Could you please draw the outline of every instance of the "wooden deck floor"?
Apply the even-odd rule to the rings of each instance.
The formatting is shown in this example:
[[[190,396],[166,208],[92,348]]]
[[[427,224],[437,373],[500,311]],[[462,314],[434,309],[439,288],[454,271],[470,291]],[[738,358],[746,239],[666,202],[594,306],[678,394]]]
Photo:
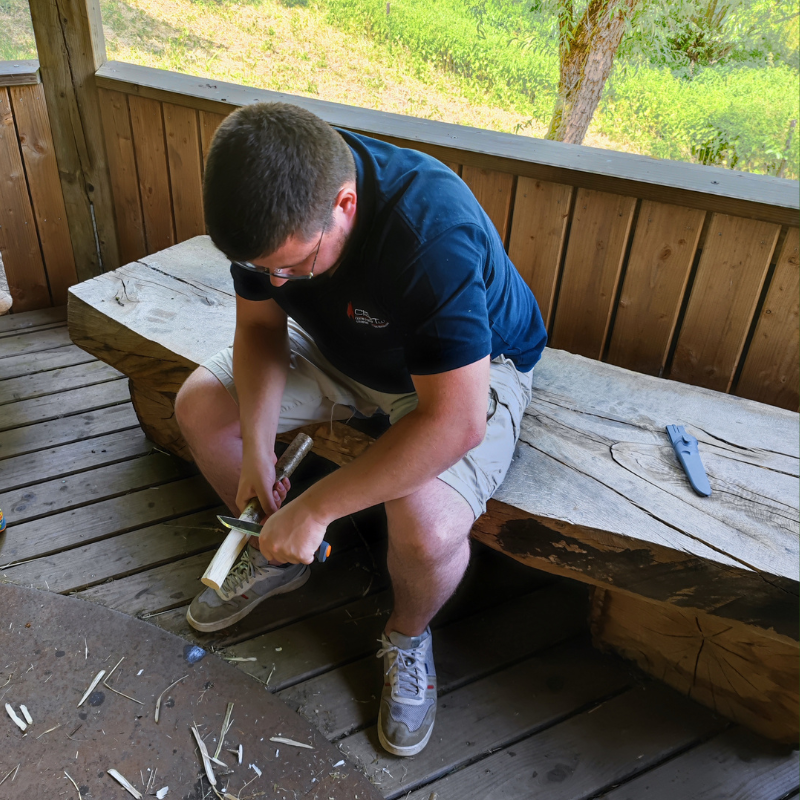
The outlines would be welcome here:
[[[419,800],[539,799],[775,800],[798,796],[798,755],[732,725],[617,660],[594,651],[587,640],[585,587],[538,573],[477,545],[466,581],[434,623],[440,700],[434,737],[424,753],[408,760],[387,756],[379,748],[374,727],[382,675],[373,653],[390,603],[380,514],[371,511],[339,522],[329,534],[336,552],[300,591],[272,599],[237,626],[214,635],[198,635],[185,624],[185,607],[200,587],[199,578],[222,536],[214,522],[220,501],[193,468],[157,450],[140,432],[129,399],[126,379],[69,343],[63,309],[0,318],[0,504],[10,527],[0,539],[0,580],[75,595],[141,617],[227,657],[258,658],[239,665],[314,724],[379,786],[385,797]]]

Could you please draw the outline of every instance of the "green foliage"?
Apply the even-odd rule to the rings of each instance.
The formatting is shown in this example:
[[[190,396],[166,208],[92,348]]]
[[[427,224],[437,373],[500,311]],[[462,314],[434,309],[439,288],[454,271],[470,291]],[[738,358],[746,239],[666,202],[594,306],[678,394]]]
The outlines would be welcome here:
[[[693,24],[691,14],[711,7],[708,0],[678,0],[665,4],[645,1],[636,16],[594,118],[594,129],[651,156],[717,165],[763,173],[774,173],[782,157],[787,160],[784,174],[796,178],[800,172],[800,130],[785,152],[790,119],[800,118],[800,80],[797,70],[768,50],[769,33],[792,24],[774,14],[791,15],[793,7],[788,0],[728,0],[723,14],[718,3],[703,23],[704,37],[686,38]],[[517,110],[544,124],[550,120],[558,84],[558,16],[552,12],[558,0],[534,0],[539,15],[530,14],[531,0],[394,0],[387,11],[385,0],[318,0],[332,23],[345,30],[364,32],[389,47],[406,49],[418,60],[420,76],[428,63],[439,65],[462,77],[468,96]],[[705,53],[693,61],[676,47],[682,41]],[[575,0],[574,17],[582,15],[588,0]],[[755,24],[762,25],[761,32],[752,32]],[[702,62],[717,62],[704,68]]]
[[[0,0],[0,60],[36,59],[37,54],[30,14],[27,0]]]

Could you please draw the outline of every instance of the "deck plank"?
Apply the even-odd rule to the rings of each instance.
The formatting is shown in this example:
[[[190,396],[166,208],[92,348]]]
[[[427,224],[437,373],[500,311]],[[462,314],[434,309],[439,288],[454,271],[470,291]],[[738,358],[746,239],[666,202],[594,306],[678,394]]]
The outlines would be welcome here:
[[[123,377],[117,370],[99,361],[52,370],[48,372],[21,376],[0,382],[0,405],[28,400],[94,385]]]
[[[70,340],[66,325],[61,325],[57,327],[38,331],[17,333],[2,339],[2,348],[0,352],[0,360],[23,354],[27,355],[50,350],[70,344]]]
[[[106,581],[118,579],[184,557],[207,551],[218,545],[225,535],[216,519],[216,514],[224,511],[222,506],[157,524],[41,558],[6,570],[0,576],[14,583],[61,593],[75,592]]]
[[[91,411],[113,405],[130,402],[130,395],[127,381],[123,378],[113,377],[98,385],[63,391],[57,394],[50,394],[32,399],[8,403],[3,407],[0,432],[51,420],[86,411]]]
[[[545,800],[576,800],[586,798],[657,763],[727,725],[710,712],[665,688],[652,683],[636,688],[528,738],[411,793],[409,800],[427,800],[434,790],[440,800]],[[437,717],[437,729],[423,757],[430,765],[428,775],[434,774],[435,764],[431,763],[439,748],[449,749],[448,740],[463,740],[463,731],[481,734],[489,719],[498,714],[514,719],[517,710],[529,708],[532,683],[521,679],[513,688],[505,682],[495,688],[488,708],[482,685],[474,684],[457,693]],[[399,777],[381,783],[385,797],[396,797],[411,781],[412,775],[422,775],[415,763],[403,780],[395,757],[380,756],[375,763],[366,765],[367,775],[380,775],[383,766]],[[365,760],[372,748],[373,730],[345,739],[342,748]],[[580,683],[592,681],[592,672],[581,668],[575,674]],[[543,691],[533,700],[534,709],[551,698]],[[559,679],[566,665],[550,674]],[[533,718],[527,725],[534,732]]]
[[[9,525],[5,538],[0,543],[0,562],[4,565],[53,554],[61,550],[80,546],[124,532],[218,505],[220,499],[200,476],[179,480],[164,486],[150,488],[18,525]]]
[[[728,800],[780,800],[799,785],[797,751],[766,740],[738,726],[722,734],[634,780],[603,795],[603,800]]]
[[[0,432],[0,460],[66,444],[81,441],[123,429],[139,425],[131,403],[123,403],[50,421],[27,426],[23,429]]]
[[[135,459],[129,460],[87,471],[67,477],[44,481],[35,486],[0,494],[0,508],[4,509],[8,520],[16,525],[36,518],[58,513],[139,490],[168,483],[197,473],[196,467],[173,457],[160,453],[154,453]]]
[[[67,306],[63,305],[27,312],[13,313],[0,317],[0,334],[4,334],[10,331],[20,331],[45,325],[63,322],[67,320]]]
[[[3,461],[0,471],[0,492],[6,493],[23,487],[57,478],[62,478],[85,471],[156,452],[154,446],[138,428],[129,427],[101,436],[9,458]]]
[[[455,619],[433,620],[434,648],[440,697],[460,687],[582,633],[585,629],[585,591],[569,582],[558,583],[487,608],[478,603],[464,609],[467,613]],[[269,645],[283,647],[281,656],[275,657],[276,669],[269,686],[278,691],[282,699],[317,725],[326,738],[335,739],[375,723],[378,713],[382,667],[376,660],[377,643],[388,613],[379,618],[357,617],[354,606],[348,606],[355,619],[337,628],[327,628],[329,641],[333,630],[338,641],[339,631],[361,631],[358,647],[350,649],[349,657],[361,656],[354,661],[323,672],[322,658],[316,664],[308,656],[305,643],[308,637],[297,637],[295,631],[285,628],[275,632]],[[314,629],[316,620],[309,620],[292,627]],[[241,669],[256,674],[249,664],[242,664]],[[242,647],[234,647],[228,653],[242,654]],[[319,650],[319,645],[313,644],[310,651]],[[255,674],[263,681],[269,676]]]
[[[41,353],[37,353],[35,359],[26,354],[4,357],[0,355],[0,382],[5,380],[80,364],[84,364],[96,361],[96,357],[75,345],[69,344]],[[0,354],[4,351],[0,345]]]

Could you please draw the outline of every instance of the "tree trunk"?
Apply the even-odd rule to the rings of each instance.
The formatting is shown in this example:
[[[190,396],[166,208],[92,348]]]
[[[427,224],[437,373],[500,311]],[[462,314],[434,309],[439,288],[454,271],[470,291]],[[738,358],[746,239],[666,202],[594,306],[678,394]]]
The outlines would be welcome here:
[[[572,30],[571,40],[562,25],[560,49],[560,77],[556,105],[546,138],[579,145],[583,140],[601,96],[606,81],[613,65],[613,60],[625,32],[627,19],[641,0],[591,0],[579,22]]]

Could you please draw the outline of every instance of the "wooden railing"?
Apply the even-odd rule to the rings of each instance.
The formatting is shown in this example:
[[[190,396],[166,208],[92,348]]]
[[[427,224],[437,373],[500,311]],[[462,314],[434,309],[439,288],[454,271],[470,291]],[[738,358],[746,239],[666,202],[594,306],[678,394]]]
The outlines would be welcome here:
[[[332,124],[433,154],[461,175],[493,220],[514,263],[535,293],[548,326],[551,346],[629,368],[797,410],[798,406],[798,294],[798,185],[793,181],[497,133],[286,95],[118,62],[104,62],[95,73],[115,217],[119,263],[126,263],[204,232],[201,189],[204,158],[216,127],[231,109],[260,100],[285,100],[304,106]]]
[[[46,104],[37,61],[0,62],[0,252],[11,292],[15,312],[66,304],[68,288],[76,282],[76,270]]]
[[[122,262],[126,262],[204,232],[201,195],[203,163],[215,128],[231,109],[259,100],[287,100],[305,106],[332,124],[431,153],[452,167],[466,181],[495,224],[515,264],[536,295],[551,334],[551,346],[649,374],[658,375],[789,408],[798,408],[798,195],[796,182],[472,129],[222,83],[110,61],[97,71]]]

